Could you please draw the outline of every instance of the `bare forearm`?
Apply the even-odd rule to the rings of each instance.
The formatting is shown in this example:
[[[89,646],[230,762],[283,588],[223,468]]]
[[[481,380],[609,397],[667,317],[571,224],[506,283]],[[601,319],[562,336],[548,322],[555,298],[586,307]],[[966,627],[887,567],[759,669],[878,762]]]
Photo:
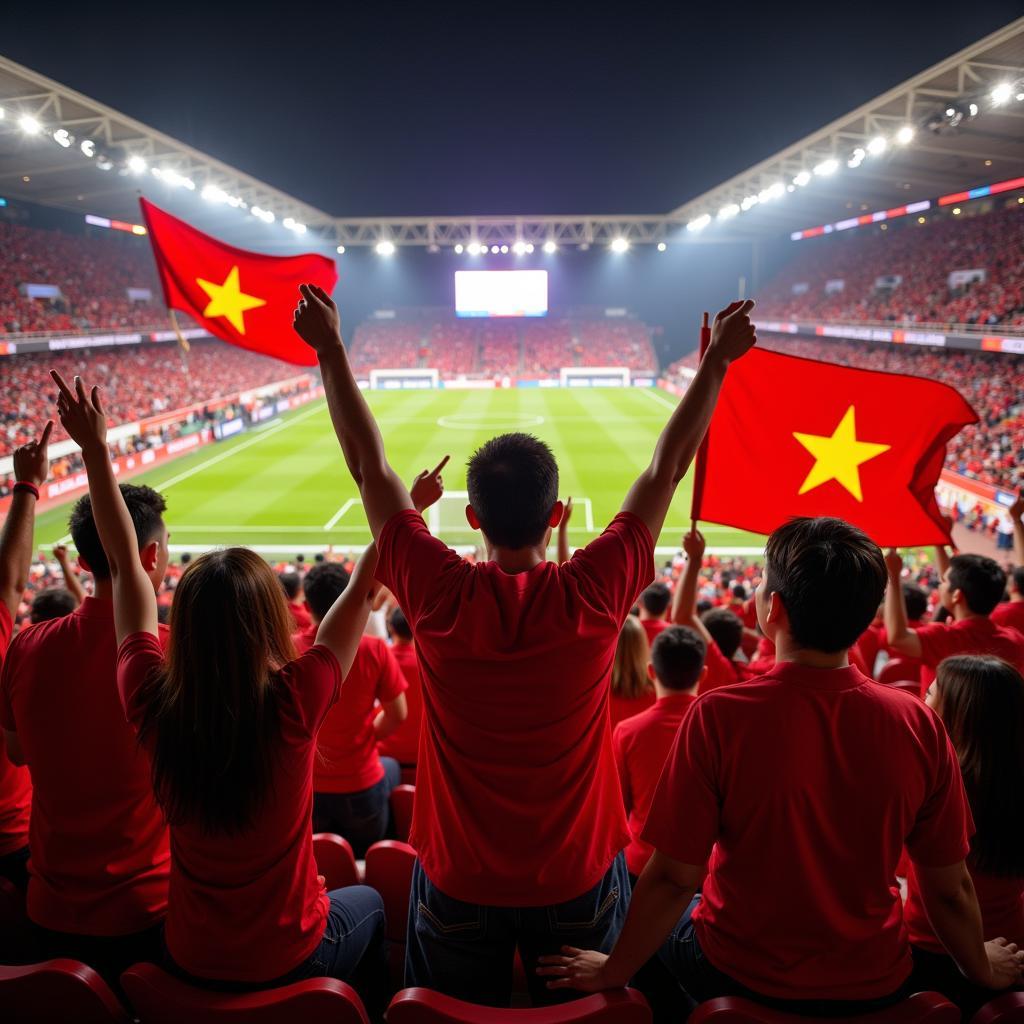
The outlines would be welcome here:
[[[36,500],[31,494],[19,489],[14,493],[6,520],[0,538],[0,598],[8,607],[11,614],[15,615],[28,580],[33,546],[33,534]]]
[[[986,985],[990,977],[989,961],[985,951],[982,918],[970,874],[964,871],[963,884],[955,894],[934,893],[923,882],[919,887],[928,918],[937,937],[965,976],[976,984]]]
[[[404,717],[400,718],[387,712],[382,710],[376,717],[373,724],[374,732],[376,739],[383,739],[395,732],[404,721]]]
[[[557,560],[558,564],[562,564],[568,561],[570,557],[567,531],[560,528],[558,533],[557,550]]]
[[[897,646],[906,640],[910,632],[907,623],[906,612],[900,580],[890,577],[884,600],[884,608],[883,615],[888,645]]]
[[[373,578],[378,559],[376,545],[371,543],[364,551],[356,565],[349,583],[325,615],[317,630],[316,643],[328,647],[334,654],[344,675],[348,674],[370,612],[377,585]]]
[[[690,558],[687,562],[673,598],[672,613],[672,622],[676,624],[689,624],[695,619],[696,603],[696,597],[699,584],[700,560]]]
[[[105,446],[83,449],[82,455],[86,466],[89,483],[90,497],[98,534],[113,577],[138,562],[138,545],[133,523],[117,484],[109,454]]]
[[[358,485],[362,485],[363,477],[369,468],[381,469],[386,463],[383,441],[374,417],[354,377],[344,348],[339,339],[338,346],[318,355],[331,420],[350,472]]]
[[[1015,517],[1013,521],[1014,543],[1014,559],[1017,566],[1024,566],[1024,520]]]
[[[83,587],[77,575],[72,567],[65,558],[59,562],[61,569],[65,587],[74,597],[78,605],[80,606],[86,595]]]
[[[936,564],[940,577],[948,570],[950,562],[950,557],[947,549],[945,545],[937,545],[935,548],[935,558]]]

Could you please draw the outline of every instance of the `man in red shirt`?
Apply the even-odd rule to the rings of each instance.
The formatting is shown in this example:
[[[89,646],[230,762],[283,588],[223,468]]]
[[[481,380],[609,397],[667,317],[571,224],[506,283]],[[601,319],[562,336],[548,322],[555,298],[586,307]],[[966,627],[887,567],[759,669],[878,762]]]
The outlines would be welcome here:
[[[167,906],[170,854],[167,828],[151,788],[150,765],[123,713],[116,687],[116,642],[109,566],[97,532],[89,496],[74,505],[69,526],[83,569],[93,574],[96,593],[70,615],[28,627],[14,639],[0,675],[0,717],[12,759],[30,766],[33,781],[28,898],[28,916],[38,927],[41,956],[81,959],[111,979],[132,962],[158,957],[160,928]],[[168,558],[163,496],[149,488],[125,484],[121,488],[135,528],[140,560],[155,590],[161,585]]]
[[[47,447],[53,423],[49,421],[38,440],[19,447],[14,453],[13,464],[15,480],[10,507],[0,537],[0,662],[4,661],[11,639],[14,619],[28,580],[31,563],[35,509],[41,487],[48,475]],[[0,734],[0,875],[24,890],[28,882],[27,864],[29,857],[29,828],[32,788],[28,768],[13,764],[8,757],[4,738]]]
[[[554,984],[592,991],[624,985],[655,951],[694,1001],[737,994],[779,1009],[814,1016],[848,1016],[895,1004],[916,990],[900,892],[892,882],[904,845],[914,863],[932,923],[943,945],[970,979],[996,989],[1019,983],[1024,955],[1001,941],[983,943],[980,912],[964,859],[973,827],[955,752],[940,719],[918,699],[875,683],[850,664],[847,652],[871,621],[886,587],[886,567],[881,551],[864,533],[838,519],[792,519],[767,541],[765,575],[757,592],[759,623],[776,648],[776,665],[768,675],[709,693],[694,703],[680,727],[641,837],[656,849],[637,885],[620,939],[611,955],[573,950],[547,959],[543,972]]]
[[[914,629],[909,626],[901,583],[902,559],[896,551],[890,551],[886,558],[889,574],[889,584],[885,599],[885,622],[888,648],[897,655],[919,659],[926,668],[933,669],[945,658],[957,654],[986,654],[999,656],[1024,672],[1024,634],[994,622],[991,617],[1005,590],[1006,574],[993,559],[973,554],[961,554],[952,556],[943,572],[939,589],[940,601],[950,613],[949,621],[929,623]]]
[[[1009,600],[998,605],[992,613],[991,619],[999,625],[1013,628],[1024,634],[1024,520],[1024,497],[1019,496],[1009,510],[1009,516],[1013,524],[1014,544],[1014,557],[1016,564],[1009,576]]]
[[[364,635],[360,638],[357,652],[336,702],[327,715],[317,735],[318,755],[314,768],[313,831],[339,834],[349,841],[357,858],[364,858],[368,847],[387,836],[389,820],[389,795],[400,780],[400,766],[395,759],[378,755],[377,742],[396,730],[406,717],[405,678],[388,645],[381,639]],[[300,654],[312,647],[321,621],[349,584],[349,573],[337,562],[321,562],[312,567],[305,578],[305,600],[314,621],[293,638]]]
[[[472,565],[431,536],[401,480],[389,465],[379,430],[352,373],[338,329],[338,311],[323,290],[304,286],[294,326],[318,354],[331,415],[380,552],[378,579],[393,592],[413,628],[424,686],[424,714],[411,841],[420,855],[413,878],[405,981],[489,1005],[508,1005],[515,949],[519,946],[535,1002],[556,1000],[530,969],[540,955],[568,942],[608,947],[619,929],[630,884],[621,852],[629,838],[615,766],[607,711],[611,670],[619,629],[641,591],[654,578],[653,549],[672,498],[703,437],[728,366],[754,343],[750,302],[735,303],[716,317],[711,344],[686,394],[669,419],[648,468],[641,473],[607,531],[562,565],[546,561],[547,545],[562,516],[556,461],[547,445],[525,434],[495,437],[476,452],[469,463],[467,521],[483,534],[487,558]]]
[[[619,723],[613,731],[613,744],[631,840],[626,850],[626,861],[632,882],[641,873],[653,851],[641,838],[642,833],[656,788],[680,723],[696,696],[699,683],[704,679],[706,643],[697,632],[685,626],[671,626],[660,632],[652,646],[649,673],[654,683],[657,700],[652,707]]]
[[[407,716],[394,732],[379,742],[378,747],[381,754],[394,759],[403,767],[416,767],[420,728],[423,711],[422,687],[412,630],[402,610],[396,606],[389,613],[387,624],[392,643],[391,651],[405,678],[408,687],[405,693]]]
[[[288,610],[292,617],[296,630],[306,630],[312,623],[312,618],[304,597],[303,584],[302,578],[298,572],[290,569],[278,575],[287,601]]]
[[[669,625],[665,615],[671,601],[671,592],[665,583],[658,581],[648,586],[641,594],[639,600],[639,619],[647,635],[648,643],[652,645],[657,635]]]

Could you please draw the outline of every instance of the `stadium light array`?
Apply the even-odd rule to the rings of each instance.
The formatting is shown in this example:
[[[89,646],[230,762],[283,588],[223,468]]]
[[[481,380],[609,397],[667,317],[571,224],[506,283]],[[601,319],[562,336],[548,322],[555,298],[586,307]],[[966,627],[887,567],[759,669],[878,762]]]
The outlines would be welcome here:
[[[625,253],[630,247],[630,243],[625,237],[617,237],[611,242],[610,247],[611,251],[618,253]]]
[[[73,143],[73,138],[66,129],[58,129],[52,133],[52,137],[55,142],[63,148],[69,148]]]
[[[811,174],[807,170],[803,170],[793,177],[793,184],[798,187],[804,187],[811,181]]]
[[[754,206],[757,205],[759,201],[757,195],[748,195],[741,201],[740,205],[741,211],[746,212]]]
[[[871,155],[879,155],[884,152],[887,148],[888,143],[884,136],[879,135],[869,139],[867,146],[867,152]]]
[[[306,224],[296,221],[290,217],[286,217],[282,222],[282,224],[285,228],[294,232],[295,233],[300,235],[305,233],[307,229]]]
[[[388,257],[394,255],[396,248],[393,242],[389,240],[381,240],[375,247],[375,251],[378,255]]]
[[[838,169],[839,165],[837,160],[833,158],[829,158],[816,165],[813,169],[813,173],[817,176],[829,176],[835,173]]]
[[[720,220],[726,220],[736,216],[741,212],[739,204],[733,203],[729,203],[721,208],[718,212],[717,217]]]
[[[481,251],[481,247],[480,243],[476,241],[473,241],[468,244],[467,250],[470,255],[475,256],[480,255]]]
[[[556,243],[552,240],[547,240],[543,246],[543,252],[549,255],[553,254],[557,251],[557,247]]]
[[[254,205],[250,210],[251,214],[265,223],[273,223],[275,219],[275,215],[272,211],[266,210]]]
[[[18,123],[19,128],[27,135],[36,135],[40,133],[42,129],[40,122],[35,118],[29,115],[24,115],[19,118]]]
[[[502,244],[499,250],[501,254],[507,254],[509,251],[509,246],[506,244]]]
[[[897,132],[895,138],[896,142],[900,145],[907,145],[913,140],[915,133],[913,126],[909,125],[903,125]]]
[[[864,148],[860,147],[856,147],[847,161],[848,168],[855,169],[860,166],[866,156],[866,152]]]
[[[151,171],[154,177],[171,187],[183,187],[190,191],[196,191],[196,183],[191,179],[170,168],[153,167]]]
[[[128,169],[133,173],[138,174],[144,172],[147,168],[147,161],[142,157],[136,154],[129,157],[127,164]]]
[[[657,248],[658,252],[665,252],[667,249],[667,244],[663,241],[658,243]]]
[[[336,252],[340,255],[345,253],[346,249],[344,245],[338,245],[336,248]]]
[[[1007,82],[1001,82],[993,88],[990,95],[993,105],[1000,106],[1006,103],[1010,100],[1013,90],[1011,83]]]
[[[711,218],[710,214],[704,214],[687,223],[686,229],[691,232],[697,233],[703,230],[711,223]]]
[[[79,148],[83,155],[88,158],[94,158],[96,151],[95,142],[89,138],[81,141]]]
[[[454,250],[456,254],[462,254],[464,250],[464,246],[460,243],[459,243],[454,246]]]

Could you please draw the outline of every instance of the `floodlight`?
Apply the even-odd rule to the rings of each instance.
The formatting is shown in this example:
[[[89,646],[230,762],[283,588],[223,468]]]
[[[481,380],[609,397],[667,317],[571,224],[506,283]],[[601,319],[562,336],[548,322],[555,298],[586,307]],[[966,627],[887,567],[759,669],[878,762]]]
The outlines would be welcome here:
[[[978,105],[975,102],[970,103],[968,108],[970,116],[973,117],[977,116],[979,109]]]
[[[711,220],[710,214],[705,214],[687,223],[686,227],[688,231],[695,232],[700,232],[710,224]]]
[[[913,126],[908,125],[903,125],[898,131],[895,137],[897,143],[901,145],[908,145],[912,140],[915,134]]]
[[[741,201],[740,206],[741,210],[745,212],[752,208],[754,206],[758,204],[759,200],[756,195],[748,195]]]
[[[526,243],[525,248],[527,254],[533,254],[535,247],[533,243]]]
[[[456,254],[462,254],[464,250],[463,244],[459,243],[455,245],[454,250]]]
[[[480,254],[481,250],[481,246],[478,242],[474,241],[468,244],[467,250],[469,254],[475,256]]]
[[[339,254],[344,254],[346,250],[344,245],[338,245],[336,248],[336,252]]]
[[[737,216],[740,212],[740,206],[735,203],[729,203],[721,208],[718,212],[717,217],[721,220],[725,220]]]
[[[499,254],[500,250],[500,246],[496,244],[491,246],[490,251],[493,254]]]
[[[74,139],[68,132],[66,129],[61,128],[53,132],[53,138],[55,142],[63,148],[69,148],[73,143]]]
[[[228,198],[227,193],[215,185],[206,184],[201,192],[201,197],[205,200],[211,202],[225,202]]]
[[[517,255],[524,255],[526,251],[526,246],[523,241],[519,240],[514,243],[512,247],[513,253]]]
[[[1009,101],[1013,91],[1011,84],[1007,82],[1001,82],[994,87],[991,92],[991,100],[994,105],[999,106]]]
[[[664,252],[667,250],[667,246],[665,242],[659,242],[656,249],[660,252]]]
[[[547,254],[553,254],[557,251],[557,247],[556,243],[552,240],[547,240],[543,246],[543,251]]]
[[[89,139],[85,139],[80,144],[80,149],[84,156],[91,158],[95,156],[95,144],[93,140]]]
[[[389,240],[381,240],[375,247],[375,252],[381,256],[392,256],[395,252],[395,244]]]
[[[838,161],[833,158],[829,158],[816,165],[813,169],[813,173],[818,176],[831,176],[838,168]]]
[[[866,151],[861,147],[856,147],[851,154],[851,155],[847,162],[847,166],[852,169],[858,168],[865,158],[866,156]]]
[[[505,254],[509,253],[509,247],[506,243],[500,246],[500,253]]]
[[[610,247],[613,252],[620,253],[626,252],[630,246],[628,240],[623,237],[617,237],[611,242]]]
[[[870,155],[879,155],[885,151],[888,144],[885,137],[879,135],[870,139],[867,145],[867,150]]]
[[[811,181],[811,174],[806,170],[801,170],[793,179],[793,184],[799,187],[804,187]]]
[[[38,134],[41,130],[41,123],[35,118],[28,115],[24,115],[19,118],[18,124],[20,128],[25,134],[32,135]]]
[[[144,172],[148,166],[146,160],[142,157],[138,155],[133,155],[128,158],[127,165],[129,170],[136,174]]]

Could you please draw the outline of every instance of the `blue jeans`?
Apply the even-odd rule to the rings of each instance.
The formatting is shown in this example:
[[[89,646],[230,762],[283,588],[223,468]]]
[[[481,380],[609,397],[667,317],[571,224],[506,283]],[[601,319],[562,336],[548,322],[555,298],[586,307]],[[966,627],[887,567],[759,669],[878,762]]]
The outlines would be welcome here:
[[[845,1017],[874,1012],[906,999],[917,990],[909,979],[895,992],[887,996],[869,1000],[783,999],[766,996],[749,989],[714,966],[707,958],[699,944],[691,916],[702,898],[699,893],[693,899],[659,952],[659,957],[694,1004],[725,996],[740,996],[780,1011],[815,1017]],[[851,965],[851,971],[855,971],[855,965]]]
[[[411,884],[405,979],[406,986],[421,986],[482,1005],[508,1006],[512,994],[514,953],[519,948],[533,1005],[548,1005],[579,997],[579,993],[548,990],[536,971],[539,956],[559,953],[563,944],[609,952],[622,928],[631,891],[624,855],[620,852],[601,881],[591,890],[565,903],[535,907],[499,907],[467,903],[448,896],[431,883],[417,861]]]
[[[348,840],[357,859],[362,859],[371,845],[387,837],[390,830],[390,793],[400,783],[401,769],[398,761],[389,757],[381,757],[385,775],[379,782],[365,790],[347,793],[314,792],[313,817],[313,831],[335,833]]]

